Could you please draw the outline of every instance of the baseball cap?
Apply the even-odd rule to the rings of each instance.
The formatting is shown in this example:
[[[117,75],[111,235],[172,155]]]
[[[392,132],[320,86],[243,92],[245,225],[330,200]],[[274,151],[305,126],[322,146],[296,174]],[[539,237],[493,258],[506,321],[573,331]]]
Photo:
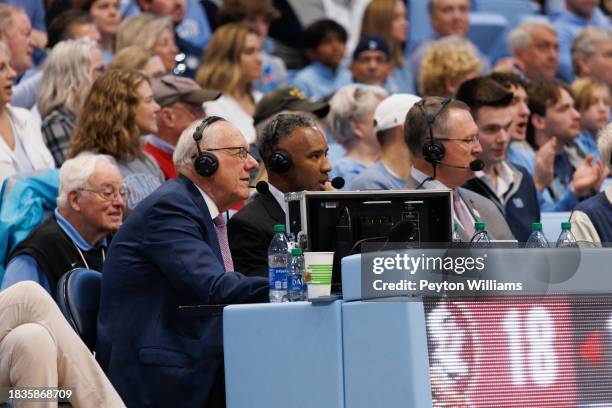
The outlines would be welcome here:
[[[291,87],[286,87],[278,89],[267,94],[257,103],[254,118],[255,125],[278,112],[285,110],[310,112],[323,119],[328,113],[330,108],[328,103],[323,101],[310,101],[299,88]]]
[[[390,51],[388,46],[386,42],[380,37],[372,35],[369,35],[362,38],[357,45],[353,53],[353,60],[357,59],[360,53],[364,51],[380,51],[386,54],[387,58],[390,58]]]
[[[217,91],[203,89],[194,81],[188,78],[171,75],[164,75],[158,79],[154,80],[152,85],[153,95],[156,102],[162,107],[172,104],[178,101],[197,104],[217,99],[222,94]]]
[[[412,94],[394,94],[386,98],[379,103],[374,114],[374,127],[376,132],[390,129],[403,124],[405,120],[406,115],[413,105],[421,100],[421,98]]]

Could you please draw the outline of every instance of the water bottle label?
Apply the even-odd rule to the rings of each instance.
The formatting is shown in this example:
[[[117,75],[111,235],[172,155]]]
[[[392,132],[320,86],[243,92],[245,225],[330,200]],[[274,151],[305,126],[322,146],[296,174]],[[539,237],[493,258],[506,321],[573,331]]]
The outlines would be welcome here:
[[[291,275],[291,279],[288,280],[288,291],[291,292],[298,292],[302,291],[303,285],[302,278],[301,274],[295,274]]]
[[[287,268],[269,268],[269,274],[270,290],[287,290]]]

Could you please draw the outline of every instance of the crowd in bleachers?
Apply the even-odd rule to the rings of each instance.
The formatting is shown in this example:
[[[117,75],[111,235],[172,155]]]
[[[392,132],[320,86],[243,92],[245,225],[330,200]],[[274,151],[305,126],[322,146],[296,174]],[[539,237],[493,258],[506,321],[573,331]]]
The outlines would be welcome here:
[[[455,218],[465,239],[474,231],[471,225],[485,214],[492,214],[489,226],[498,239],[526,240],[533,222],[541,221],[543,212],[571,212],[572,228],[579,239],[603,245],[612,240],[612,185],[610,176],[612,141],[612,3],[608,0],[407,0],[119,0],[1,0],[0,7],[0,280],[3,289],[23,280],[35,280],[53,295],[61,272],[77,265],[101,270],[105,251],[99,252],[139,203],[180,172],[173,157],[179,138],[194,121],[217,115],[236,127],[249,145],[249,154],[241,146],[231,146],[243,160],[251,155],[262,163],[252,180],[269,179],[271,195],[303,189],[330,188],[325,182],[338,175],[345,179],[344,189],[452,188]],[[272,236],[271,224],[255,239],[243,236],[251,231],[241,201],[232,207],[239,213],[229,225],[229,244],[235,263],[248,269]],[[67,237],[77,251],[49,264],[50,248],[37,252],[41,233]],[[311,147],[310,164],[284,156],[286,150]],[[315,122],[317,131],[304,133],[302,142],[288,143],[296,129],[308,128]],[[272,200],[276,217],[280,220],[286,208]],[[102,181],[96,173],[106,166],[112,180]],[[109,205],[89,200],[92,194]]]

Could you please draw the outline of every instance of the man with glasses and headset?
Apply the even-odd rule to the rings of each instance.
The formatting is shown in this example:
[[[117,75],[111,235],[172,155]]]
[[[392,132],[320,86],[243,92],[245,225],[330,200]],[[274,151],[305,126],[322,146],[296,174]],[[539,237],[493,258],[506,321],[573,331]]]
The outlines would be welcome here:
[[[64,273],[74,268],[79,267],[102,271],[109,236],[118,230],[122,223],[126,202],[126,192],[123,187],[123,179],[114,159],[105,155],[83,154],[64,162],[60,171],[60,184],[56,211],[40,225],[12,252],[2,284],[2,289],[21,281],[30,280],[37,282],[55,298],[57,282]]]
[[[483,151],[479,141],[478,128],[470,113],[469,107],[462,102],[447,98],[427,97],[413,106],[407,114],[404,129],[404,137],[413,157],[413,166],[406,189],[451,189],[453,193],[453,218],[459,225],[459,233],[462,241],[469,241],[474,234],[474,224],[477,220],[486,222],[487,230],[491,238],[499,240],[513,240],[513,236],[501,213],[489,199],[460,187],[474,176],[476,171],[482,170],[484,163],[476,158]]]
[[[146,198],[136,207],[112,241],[104,268],[97,331],[97,359],[127,406],[173,406],[178,399],[182,406],[225,406],[223,359],[222,314],[221,304],[268,302],[268,279],[247,276],[234,271],[223,213],[236,203],[249,197],[249,173],[257,168],[257,163],[248,152],[248,144],[238,129],[224,119],[212,116],[191,124],[180,136],[172,159],[180,176],[168,181]]]

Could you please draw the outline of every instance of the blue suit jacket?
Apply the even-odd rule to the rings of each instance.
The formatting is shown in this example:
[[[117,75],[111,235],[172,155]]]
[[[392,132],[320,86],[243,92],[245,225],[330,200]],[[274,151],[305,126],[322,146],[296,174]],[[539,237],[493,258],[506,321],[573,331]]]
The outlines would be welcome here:
[[[222,313],[218,311],[204,315],[195,315],[178,310],[180,305],[208,305],[267,301],[268,283],[266,278],[247,277],[237,272],[225,273],[219,245],[210,214],[203,198],[193,183],[182,175],[175,180],[168,181],[138,205],[115,236],[109,249],[103,272],[100,307],[97,330],[97,359],[128,407],[161,406],[181,406],[190,407],[215,406],[209,398],[223,391],[223,372]]]

